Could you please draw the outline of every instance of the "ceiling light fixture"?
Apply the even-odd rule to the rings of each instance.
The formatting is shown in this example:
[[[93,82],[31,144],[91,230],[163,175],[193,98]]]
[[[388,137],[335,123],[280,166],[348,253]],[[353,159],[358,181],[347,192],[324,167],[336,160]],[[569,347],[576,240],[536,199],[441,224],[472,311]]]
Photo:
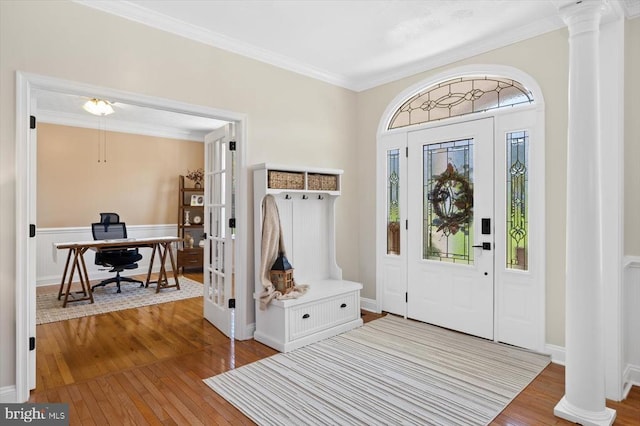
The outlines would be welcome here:
[[[83,105],[83,109],[92,114],[99,116],[105,116],[113,113],[114,110],[110,102],[108,101],[95,98],[92,98]]]

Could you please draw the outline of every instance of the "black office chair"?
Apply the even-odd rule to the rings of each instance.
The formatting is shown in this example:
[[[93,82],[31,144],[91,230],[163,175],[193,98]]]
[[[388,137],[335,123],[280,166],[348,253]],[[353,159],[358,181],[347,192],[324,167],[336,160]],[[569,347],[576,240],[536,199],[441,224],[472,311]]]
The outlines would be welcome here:
[[[116,223],[120,222],[119,215],[116,213],[106,212],[108,213],[100,213],[100,222],[103,223]]]
[[[133,279],[128,277],[121,277],[120,273],[125,270],[134,269],[138,267],[137,262],[142,259],[142,255],[138,253],[138,249],[117,249],[113,250],[103,250],[95,253],[95,264],[105,266],[111,268],[109,272],[116,272],[116,276],[105,280],[91,287],[92,292],[96,287],[115,282],[117,286],[117,293],[121,293],[121,289],[120,285],[121,281],[132,282],[136,282],[144,285],[142,281]],[[108,221],[97,223],[92,223],[92,231],[94,240],[118,239],[127,238],[126,224],[123,222],[112,223]]]

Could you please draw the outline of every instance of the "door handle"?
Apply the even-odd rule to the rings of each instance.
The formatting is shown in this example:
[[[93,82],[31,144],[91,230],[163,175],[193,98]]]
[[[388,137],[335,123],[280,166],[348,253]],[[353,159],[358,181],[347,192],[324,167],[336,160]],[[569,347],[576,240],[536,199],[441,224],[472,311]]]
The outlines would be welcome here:
[[[474,245],[471,247],[477,248],[481,248],[484,250],[491,250],[491,243],[489,242],[484,242],[480,245]]]

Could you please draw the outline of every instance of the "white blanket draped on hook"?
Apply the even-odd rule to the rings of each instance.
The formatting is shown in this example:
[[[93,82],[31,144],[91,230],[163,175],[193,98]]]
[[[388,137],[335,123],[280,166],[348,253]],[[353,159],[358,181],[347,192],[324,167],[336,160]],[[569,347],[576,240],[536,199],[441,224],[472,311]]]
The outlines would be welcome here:
[[[296,285],[294,280],[294,286],[283,294],[282,292],[276,290],[270,279],[270,271],[280,252],[286,256],[286,250],[284,246],[284,239],[277,206],[274,195],[266,195],[262,202],[263,223],[262,228],[261,257],[261,262],[260,269],[263,291],[260,295],[260,308],[264,310],[272,299],[288,299],[297,298],[305,294],[308,289],[308,285]]]

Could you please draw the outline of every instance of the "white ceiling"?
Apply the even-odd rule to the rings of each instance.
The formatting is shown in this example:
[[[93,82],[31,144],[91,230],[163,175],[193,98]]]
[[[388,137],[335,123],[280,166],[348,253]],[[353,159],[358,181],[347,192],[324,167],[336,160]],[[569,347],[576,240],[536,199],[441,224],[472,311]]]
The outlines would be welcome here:
[[[560,28],[563,24],[558,14],[558,7],[578,0],[196,0],[132,0],[128,1],[74,0],[78,3],[255,59],[352,90],[360,91]],[[137,128],[156,133],[164,132],[166,136],[197,140],[203,140],[201,136],[224,123],[218,121],[116,103],[116,113],[105,119],[111,129]],[[38,97],[39,120],[75,125],[84,120],[86,127],[100,121],[79,109],[87,98],[41,92]],[[624,13],[628,17],[640,16],[640,0],[609,0],[615,14]]]

